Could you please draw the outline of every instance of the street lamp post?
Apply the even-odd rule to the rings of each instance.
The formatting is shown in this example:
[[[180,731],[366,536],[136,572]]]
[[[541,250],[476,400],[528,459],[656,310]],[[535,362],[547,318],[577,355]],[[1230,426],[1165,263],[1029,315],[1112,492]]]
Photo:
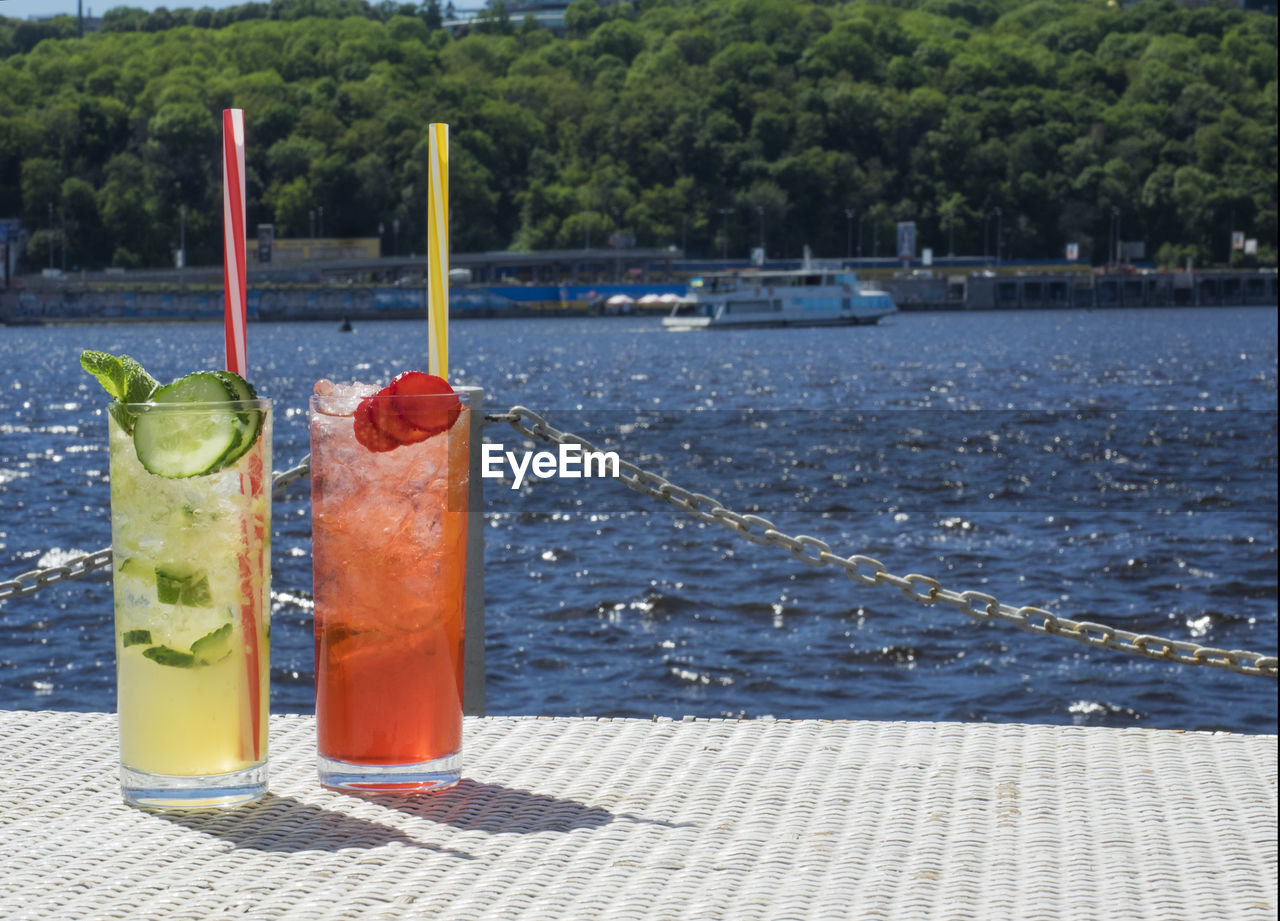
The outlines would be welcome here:
[[[394,218],[392,223],[393,231],[393,255],[398,257],[399,253],[398,242],[398,238],[400,230],[400,222],[398,218]]]
[[[185,204],[180,206],[180,249],[179,270],[185,269],[186,262],[185,235],[185,223],[187,208]]]
[[[1119,249],[1120,245],[1119,236],[1119,224],[1120,212],[1118,207],[1112,205],[1111,214],[1111,243],[1109,249],[1109,264],[1113,267],[1118,266],[1119,262]]]
[[[324,207],[320,206],[318,209],[319,225],[319,235],[322,239],[324,236]]]
[[[380,221],[378,226],[378,230],[380,251],[380,256],[385,255],[385,245],[384,241],[385,231],[385,223]]]
[[[766,249],[764,210],[762,206],[757,205],[756,208],[760,223],[760,247],[762,259],[763,259]]]
[[[681,256],[687,258],[687,234],[688,214],[683,214],[682,219]]]
[[[315,237],[315,231],[316,213],[314,209],[309,209],[309,238],[314,239]]]
[[[843,209],[847,220],[847,241],[846,258],[851,259],[853,254],[852,250],[853,246],[852,242],[853,236],[852,229],[853,219],[855,212],[853,207]]]
[[[997,226],[996,237],[996,265],[999,266],[1001,262],[1002,250],[1002,210],[1000,206],[995,206],[994,211]]]
[[[993,212],[985,212],[983,219],[983,262],[984,266],[990,266],[989,249],[989,223]]]
[[[873,259],[878,259],[878,247],[879,225],[878,221],[873,220]]]
[[[722,216],[722,261],[727,262],[727,245],[728,241],[727,234],[727,217],[734,210],[731,208],[723,207],[718,209],[718,213]]]

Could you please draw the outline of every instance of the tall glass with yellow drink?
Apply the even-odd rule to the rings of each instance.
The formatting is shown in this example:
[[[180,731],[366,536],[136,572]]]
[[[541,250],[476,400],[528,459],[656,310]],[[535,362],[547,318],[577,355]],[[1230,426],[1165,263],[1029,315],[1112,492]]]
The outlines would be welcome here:
[[[122,788],[126,801],[155,808],[192,808],[232,805],[258,798],[266,791],[269,670],[269,590],[271,406],[236,376],[221,372],[199,372],[152,391],[144,402],[113,402],[108,413],[115,625]]]

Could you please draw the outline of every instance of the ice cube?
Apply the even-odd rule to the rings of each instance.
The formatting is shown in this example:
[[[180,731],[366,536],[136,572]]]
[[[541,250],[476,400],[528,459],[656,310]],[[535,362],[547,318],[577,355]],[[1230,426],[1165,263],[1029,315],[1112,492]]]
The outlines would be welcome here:
[[[351,384],[341,384],[325,379],[318,380],[312,390],[317,398],[317,408],[319,412],[329,415],[350,415],[354,413],[361,399],[378,391],[376,385],[355,382]]]

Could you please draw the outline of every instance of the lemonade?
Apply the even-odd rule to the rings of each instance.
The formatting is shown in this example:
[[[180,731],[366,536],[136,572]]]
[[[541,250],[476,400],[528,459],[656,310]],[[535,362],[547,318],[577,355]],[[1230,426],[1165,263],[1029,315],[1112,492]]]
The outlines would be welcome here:
[[[146,385],[128,386],[129,366],[114,387],[109,356],[82,361],[117,399],[108,413],[118,700],[123,790],[127,801],[159,808],[228,805],[256,798],[265,792],[269,671],[270,403],[257,398],[245,382],[224,372],[198,372],[136,398]]]

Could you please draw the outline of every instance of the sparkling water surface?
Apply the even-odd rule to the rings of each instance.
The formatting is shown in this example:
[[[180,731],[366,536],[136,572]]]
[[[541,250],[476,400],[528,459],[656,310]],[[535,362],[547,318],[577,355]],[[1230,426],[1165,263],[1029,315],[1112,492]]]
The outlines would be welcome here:
[[[1277,311],[1250,308],[896,315],[871,328],[667,333],[656,318],[477,320],[452,323],[453,379],[484,386],[490,412],[519,403],[684,487],[830,543],[837,553],[871,555],[893,573],[932,575],[950,589],[984,591],[1012,604],[1218,647],[1275,652],[1277,644]],[[487,709],[502,714],[976,720],[1276,732],[1276,681],[1166,663],[973,620],[948,606],[922,607],[892,588],[860,586],[831,567],[814,568],[606,480],[527,480],[518,491],[508,479],[485,481]],[[212,323],[0,328],[0,579],[110,545],[104,394],[77,364],[82,347],[134,354],[161,380],[220,364],[222,329]],[[102,574],[0,604],[0,708],[114,709],[110,582]],[[426,323],[366,322],[344,335],[332,324],[253,324],[248,345],[252,380],[275,404],[275,467],[282,470],[307,453],[306,399],[316,378],[384,382],[399,370],[424,364]],[[274,507],[272,663],[274,711],[313,711],[308,489],[305,480],[290,487]],[[506,424],[492,424],[485,437],[514,451],[529,446]]]

